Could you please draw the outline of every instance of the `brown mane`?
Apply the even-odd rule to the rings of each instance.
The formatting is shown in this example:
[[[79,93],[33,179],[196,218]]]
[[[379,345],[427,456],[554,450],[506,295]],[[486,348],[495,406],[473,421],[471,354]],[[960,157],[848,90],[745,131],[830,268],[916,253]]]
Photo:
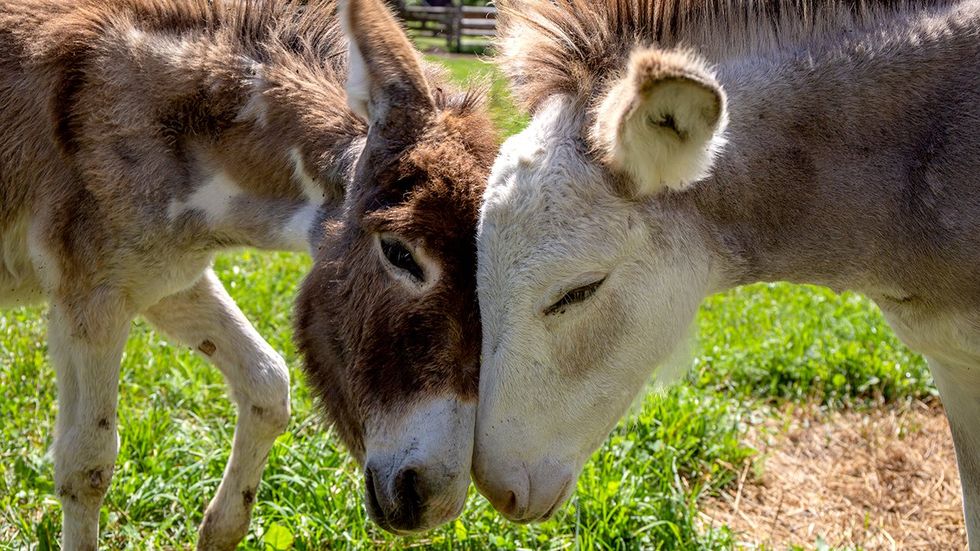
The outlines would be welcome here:
[[[252,79],[238,66],[227,66],[221,88],[225,99],[216,103],[229,108],[219,113],[201,111],[194,105],[177,106],[180,112],[170,116],[176,131],[209,128],[240,115],[248,97],[267,96],[291,105],[294,89],[316,89],[318,108],[333,113],[329,135],[359,136],[367,130],[347,107],[343,84],[347,75],[347,43],[336,17],[335,0],[292,0],[121,0],[114,2],[88,0],[66,3],[59,0],[11,0],[0,14],[0,44],[15,49],[7,54],[27,64],[47,67],[52,77],[51,112],[59,145],[70,154],[76,152],[77,118],[77,97],[94,65],[125,41],[127,33],[139,31],[153,38],[162,47],[188,37],[209,44],[232,64],[248,61],[274,74],[276,82]],[[483,104],[487,86],[478,84],[462,91],[449,84],[445,69],[426,63],[426,77],[432,87],[437,110],[466,115]],[[211,86],[211,95],[220,87]]]
[[[35,19],[37,27],[4,27],[7,32],[15,32],[52,37],[49,41],[36,42],[53,49],[50,53],[57,54],[94,46],[92,39],[104,34],[107,28],[127,26],[147,32],[164,32],[171,36],[192,33],[204,33],[212,36],[225,35],[233,42],[258,58],[268,57],[274,52],[284,50],[303,55],[316,64],[331,64],[338,68],[342,67],[346,46],[335,17],[336,6],[334,0],[315,0],[309,7],[295,0],[122,0],[109,3],[92,0],[82,0],[72,4],[50,0],[33,1],[15,0],[14,4],[39,14]],[[14,9],[8,9],[6,15],[19,18],[25,15]]]
[[[588,103],[608,80],[624,69],[629,53],[637,46],[687,47],[713,61],[754,53],[775,51],[790,45],[815,41],[832,34],[847,33],[871,27],[885,19],[917,7],[949,3],[945,0],[559,0],[500,0],[499,5],[502,30],[496,42],[499,65],[509,78],[515,95],[524,107],[533,111],[549,96],[564,95]]]

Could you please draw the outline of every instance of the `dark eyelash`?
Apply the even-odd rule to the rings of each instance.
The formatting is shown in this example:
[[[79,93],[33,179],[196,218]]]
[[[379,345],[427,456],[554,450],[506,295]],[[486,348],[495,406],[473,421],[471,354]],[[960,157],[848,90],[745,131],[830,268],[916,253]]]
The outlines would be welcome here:
[[[398,241],[393,239],[381,239],[381,245],[382,251],[386,259],[394,266],[406,272],[419,281],[424,281],[424,272],[418,264],[409,250],[405,245]]]
[[[563,313],[565,308],[570,305],[585,301],[593,295],[606,279],[604,278],[583,286],[574,289],[569,291],[558,301],[547,308],[544,312],[545,315],[550,315],[558,313]]]

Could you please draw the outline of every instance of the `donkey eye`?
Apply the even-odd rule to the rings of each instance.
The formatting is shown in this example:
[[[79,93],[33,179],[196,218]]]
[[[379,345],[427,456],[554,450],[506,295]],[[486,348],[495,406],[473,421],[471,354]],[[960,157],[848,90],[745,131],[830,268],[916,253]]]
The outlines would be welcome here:
[[[601,279],[574,289],[569,291],[560,299],[555,303],[548,307],[544,312],[545,315],[550,315],[563,313],[566,307],[578,303],[580,303],[590,298],[595,293],[605,280],[605,278]]]
[[[397,240],[388,238],[383,238],[380,242],[382,252],[389,263],[393,266],[406,272],[419,282],[424,281],[424,272],[417,262],[409,249],[404,244]]]

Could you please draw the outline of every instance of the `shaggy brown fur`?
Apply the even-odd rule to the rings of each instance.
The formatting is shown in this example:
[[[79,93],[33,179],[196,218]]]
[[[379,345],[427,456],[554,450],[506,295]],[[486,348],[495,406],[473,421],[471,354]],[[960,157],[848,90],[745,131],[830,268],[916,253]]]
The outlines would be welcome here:
[[[298,300],[296,322],[298,344],[306,357],[307,376],[339,433],[366,468],[368,511],[381,525],[396,529],[415,529],[430,522],[435,505],[418,510],[410,502],[434,497],[431,478],[444,476],[417,469],[414,464],[428,459],[413,456],[430,450],[407,450],[401,454],[415,483],[408,488],[385,483],[386,474],[373,474],[377,459],[370,452],[369,430],[394,425],[393,420],[411,418],[413,407],[423,407],[427,400],[448,398],[476,404],[480,347],[480,326],[475,289],[475,230],[483,188],[496,152],[497,139],[483,108],[481,92],[453,96],[442,86],[425,80],[409,42],[392,31],[394,20],[375,19],[355,44],[366,63],[364,85],[367,99],[357,95],[350,100],[373,123],[345,205],[346,218],[328,225],[324,243]],[[430,267],[424,281],[408,284],[392,271],[391,261],[380,254],[382,235],[418,250]],[[469,469],[471,431],[452,436],[467,441],[452,444],[465,458],[434,457],[451,478],[464,480],[458,499],[464,498]],[[363,4],[347,11],[350,26],[371,15]],[[450,438],[427,425],[418,429],[431,434],[411,435],[417,440]],[[380,442],[386,449],[398,435]],[[385,470],[399,472],[399,465],[387,465]]]
[[[432,67],[419,70],[431,92],[424,103],[425,116],[382,137],[346,105],[347,44],[331,0],[304,3],[287,0],[0,0],[0,305],[21,304],[47,298],[51,303],[51,348],[59,383],[59,414],[54,447],[56,482],[65,513],[65,549],[95,546],[99,506],[109,483],[116,452],[115,417],[119,359],[131,319],[141,314],[181,343],[202,352],[225,373],[240,413],[232,457],[217,496],[207,510],[199,544],[202,548],[233,548],[244,534],[267,451],[289,418],[288,372],[282,359],[255,333],[208,268],[214,253],[229,247],[306,248],[320,240],[324,219],[332,230],[320,250],[318,273],[337,269],[341,284],[318,277],[315,289],[304,294],[305,313],[314,309],[318,332],[301,339],[309,349],[335,344],[339,353],[310,363],[311,378],[352,450],[361,452],[358,430],[375,389],[387,407],[398,402],[397,393],[449,388],[468,399],[474,394],[479,333],[472,279],[475,214],[496,141],[482,107],[482,88],[458,92]],[[441,288],[421,299],[394,293],[367,238],[380,228],[418,239],[443,265]],[[417,355],[394,375],[391,342],[410,343]],[[330,400],[340,396],[357,396],[358,404]]]
[[[409,144],[395,162],[366,163],[356,179],[375,183],[375,188],[363,187],[352,200],[353,214],[347,221],[329,225],[321,252],[297,302],[297,340],[306,357],[307,375],[342,438],[356,455],[363,457],[363,425],[371,415],[398,411],[419,397],[451,393],[475,400],[478,380],[480,331],[474,281],[476,268],[474,234],[482,191],[495,150],[495,138],[482,111],[439,114],[434,123]],[[426,245],[443,268],[437,287],[420,299],[399,288],[381,268],[372,235],[392,233]]]

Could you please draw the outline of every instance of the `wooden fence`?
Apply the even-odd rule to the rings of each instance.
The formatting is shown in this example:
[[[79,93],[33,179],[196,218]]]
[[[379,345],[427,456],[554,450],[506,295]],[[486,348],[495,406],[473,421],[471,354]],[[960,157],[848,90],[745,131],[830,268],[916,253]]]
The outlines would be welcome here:
[[[497,10],[493,7],[459,6],[433,7],[429,6],[406,6],[402,14],[409,28],[422,35],[445,38],[448,50],[457,52],[461,50],[463,37],[493,37],[496,31],[496,22]]]

